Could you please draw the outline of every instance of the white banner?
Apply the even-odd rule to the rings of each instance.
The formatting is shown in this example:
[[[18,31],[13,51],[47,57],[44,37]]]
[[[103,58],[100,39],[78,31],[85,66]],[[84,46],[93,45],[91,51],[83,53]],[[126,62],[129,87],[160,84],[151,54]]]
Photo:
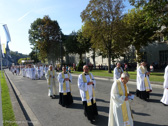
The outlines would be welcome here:
[[[11,41],[11,39],[8,28],[6,24],[3,25],[3,26],[6,36],[7,43]]]

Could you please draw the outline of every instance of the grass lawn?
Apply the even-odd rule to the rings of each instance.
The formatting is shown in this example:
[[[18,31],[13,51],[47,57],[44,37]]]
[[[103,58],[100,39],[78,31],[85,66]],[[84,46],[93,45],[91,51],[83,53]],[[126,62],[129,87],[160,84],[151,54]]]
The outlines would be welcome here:
[[[152,72],[150,75],[150,81],[163,82],[164,80],[164,76],[163,78],[164,74],[165,73]],[[94,70],[90,72],[95,76],[106,77],[113,77],[113,71],[112,73],[108,73],[108,71],[106,70]],[[130,75],[130,79],[136,79],[136,77],[137,73],[134,71],[128,71],[128,72]],[[71,72],[74,74],[79,74],[83,72],[73,71]]]
[[[18,126],[15,122],[15,118],[12,106],[10,97],[9,92],[9,91],[6,80],[5,79],[4,72],[3,74],[3,78],[1,77],[1,85],[2,95],[1,93],[2,101],[2,106],[3,118],[4,126]],[[0,71],[0,76],[1,76],[1,72]]]

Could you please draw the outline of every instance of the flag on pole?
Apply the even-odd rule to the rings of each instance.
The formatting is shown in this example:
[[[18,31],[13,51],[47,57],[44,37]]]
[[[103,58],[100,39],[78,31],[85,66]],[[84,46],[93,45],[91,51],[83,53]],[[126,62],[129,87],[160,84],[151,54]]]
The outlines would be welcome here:
[[[3,43],[2,46],[2,52],[3,58],[5,53],[6,55],[6,50],[5,43]]]
[[[7,43],[11,41],[11,39],[8,28],[6,24],[3,25],[3,26],[6,36]]]

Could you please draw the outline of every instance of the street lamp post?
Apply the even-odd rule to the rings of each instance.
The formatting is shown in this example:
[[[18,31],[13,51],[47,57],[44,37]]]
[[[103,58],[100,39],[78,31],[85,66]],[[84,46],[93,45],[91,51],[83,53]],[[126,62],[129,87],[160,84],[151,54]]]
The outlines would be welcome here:
[[[62,50],[62,37],[60,32],[60,53],[61,65],[61,70],[62,68],[63,61]]]

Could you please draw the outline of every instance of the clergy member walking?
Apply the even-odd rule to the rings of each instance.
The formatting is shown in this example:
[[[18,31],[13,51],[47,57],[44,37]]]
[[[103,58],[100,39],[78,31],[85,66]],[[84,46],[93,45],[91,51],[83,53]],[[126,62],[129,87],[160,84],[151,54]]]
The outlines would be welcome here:
[[[164,80],[164,84],[163,88],[164,86],[164,91],[163,96],[161,100],[161,101],[164,105],[168,106],[168,64],[166,68],[165,69]]]
[[[92,74],[93,73],[89,73],[89,69],[87,65],[84,65],[83,68],[84,73],[83,71],[83,73],[79,75],[78,80],[78,87],[80,91],[80,93],[83,103],[84,111],[84,115],[87,116],[88,120],[92,123],[96,122],[95,121],[95,115],[98,115],[97,106],[96,104],[95,91],[96,82]]]
[[[115,81],[112,86],[111,91],[110,103],[109,116],[108,126],[133,126],[133,119],[131,110],[129,100],[131,100],[131,95],[128,90],[127,83],[129,79],[129,74],[127,73],[122,73],[121,78]]]
[[[54,70],[52,65],[50,65],[49,68],[48,73],[47,71],[46,77],[48,85],[48,97],[49,95],[52,99],[56,97],[56,74],[55,70]]]
[[[59,87],[59,104],[62,105],[62,106],[67,108],[68,107],[73,103],[73,100],[71,92],[71,88],[72,78],[71,74],[66,72],[66,68],[64,67],[62,67],[62,71],[63,72],[59,73],[58,77]]]
[[[137,70],[137,85],[136,96],[140,98],[146,100],[144,101],[148,101],[150,96],[150,91],[151,93],[152,89],[149,79],[150,72],[147,71],[146,67],[146,63],[144,62],[142,62],[141,65]]]
[[[123,70],[120,63],[118,62],[116,67],[114,69],[113,76],[114,82],[120,78],[122,73],[123,73]]]

